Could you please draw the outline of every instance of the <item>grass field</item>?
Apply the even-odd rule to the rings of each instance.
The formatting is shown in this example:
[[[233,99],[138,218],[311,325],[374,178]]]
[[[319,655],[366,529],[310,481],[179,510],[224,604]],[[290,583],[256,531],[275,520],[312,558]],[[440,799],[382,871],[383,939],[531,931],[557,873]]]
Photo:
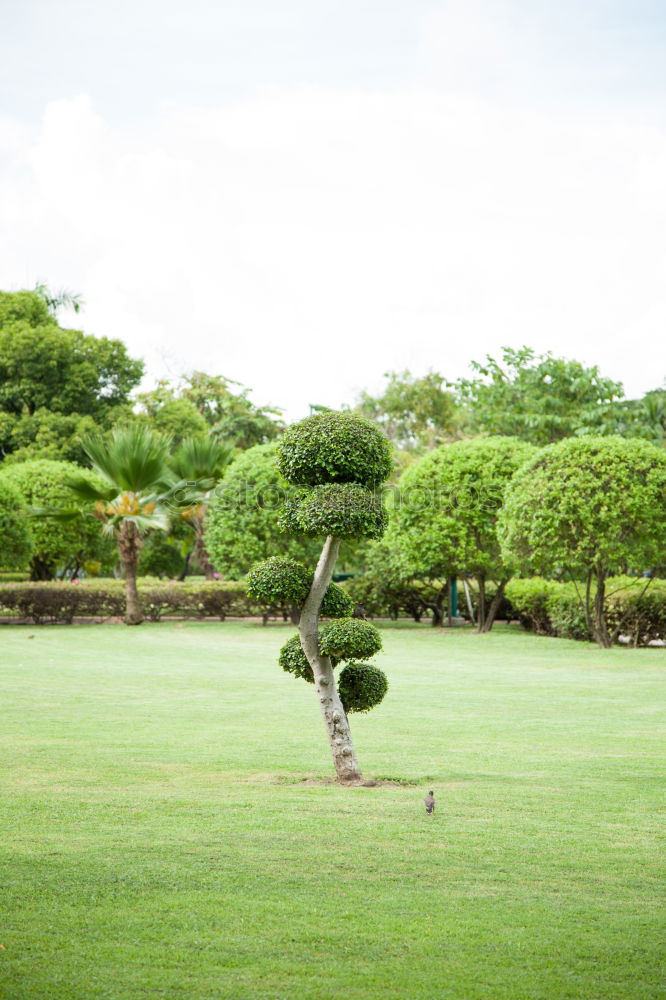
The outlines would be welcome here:
[[[292,629],[248,623],[162,624],[135,629],[111,626],[0,629],[0,750],[0,997],[4,1000],[293,1000],[439,1000],[624,1000],[665,998],[664,701],[666,654],[663,650],[601,650],[585,644],[537,638],[505,628],[486,636],[407,625],[385,628],[385,651],[378,661],[390,676],[390,694],[375,712],[351,720],[364,775],[394,780],[371,788],[342,789],[325,781],[333,772],[313,688],[279,671],[274,657]],[[427,818],[421,800],[434,787],[439,808]]]

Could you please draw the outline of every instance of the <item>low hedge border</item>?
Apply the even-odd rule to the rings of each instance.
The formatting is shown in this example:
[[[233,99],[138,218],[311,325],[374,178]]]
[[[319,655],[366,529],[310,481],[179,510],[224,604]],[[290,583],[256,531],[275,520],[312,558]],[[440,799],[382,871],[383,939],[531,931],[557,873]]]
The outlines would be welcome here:
[[[518,619],[524,628],[536,634],[591,641],[579,595],[583,594],[584,584],[575,585],[541,578],[514,579],[507,584],[506,592]],[[666,639],[666,580],[660,579],[648,580],[636,577],[616,577],[606,580],[606,620],[614,642],[624,636],[634,647],[647,646],[650,642]]]
[[[14,617],[37,624],[70,624],[77,618],[90,618],[101,620],[123,616],[125,611],[124,581],[120,580],[87,580],[78,582],[60,581],[37,583],[0,583],[0,617]],[[261,616],[265,622],[272,616],[286,617],[288,610],[278,606],[264,607],[248,599],[244,582],[164,582],[139,580],[138,587],[145,617],[153,622],[169,616],[195,619]]]

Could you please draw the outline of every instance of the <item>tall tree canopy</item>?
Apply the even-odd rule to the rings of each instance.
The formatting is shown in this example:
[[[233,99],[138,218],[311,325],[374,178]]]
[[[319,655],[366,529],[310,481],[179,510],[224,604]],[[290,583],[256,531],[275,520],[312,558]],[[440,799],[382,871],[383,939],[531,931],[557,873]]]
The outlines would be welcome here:
[[[196,419],[217,439],[242,449],[266,443],[276,438],[284,426],[280,419],[280,411],[272,407],[258,407],[249,400],[249,389],[233,390],[240,384],[222,376],[212,376],[202,372],[196,371],[183,377],[178,385],[173,385],[162,379],[154,389],[138,396],[138,401],[143,411],[159,423],[170,411],[179,406],[181,415],[190,423]],[[190,433],[199,433],[194,427],[190,427]]]
[[[487,355],[485,363],[471,362],[477,377],[459,380],[456,386],[462,405],[466,408],[472,430],[484,433],[514,436],[541,446],[575,434],[588,433],[612,433],[624,417],[621,402],[624,396],[622,385],[600,375],[597,367],[586,367],[579,362],[556,358],[551,354],[537,355],[531,348],[503,348],[501,361]]]
[[[127,403],[130,394],[143,376],[143,363],[128,356],[125,346],[121,341],[84,334],[80,330],[62,329],[49,311],[47,303],[39,293],[23,291],[14,293],[0,292],[0,410],[19,417],[34,414],[41,406],[55,413],[88,415],[97,420],[104,418],[113,407]]]
[[[455,433],[457,423],[455,398],[452,392],[446,389],[444,377],[434,371],[418,378],[406,371],[386,373],[387,384],[380,396],[374,396],[362,391],[355,406],[355,412],[380,426],[390,441],[400,448],[416,450],[433,448]]]

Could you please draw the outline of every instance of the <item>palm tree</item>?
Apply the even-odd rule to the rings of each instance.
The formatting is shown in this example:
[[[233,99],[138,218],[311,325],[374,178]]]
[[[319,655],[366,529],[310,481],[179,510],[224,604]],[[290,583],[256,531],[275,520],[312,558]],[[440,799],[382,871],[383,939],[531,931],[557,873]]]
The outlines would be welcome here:
[[[171,439],[138,424],[113,429],[110,441],[97,437],[86,438],[82,444],[94,470],[107,485],[97,488],[82,477],[71,477],[67,483],[79,499],[94,503],[93,515],[103,523],[104,530],[115,535],[126,588],[126,624],[137,625],[144,620],[137,588],[137,566],[143,535],[152,530],[167,530],[169,525],[168,511],[164,505],[173,480],[166,463]]]
[[[198,562],[207,579],[213,579],[215,567],[211,564],[204,542],[205,519],[213,489],[233,456],[233,447],[209,437],[193,437],[182,442],[169,464],[171,469],[180,480],[175,490],[185,490],[187,505],[180,516],[191,525],[195,536],[195,546]]]

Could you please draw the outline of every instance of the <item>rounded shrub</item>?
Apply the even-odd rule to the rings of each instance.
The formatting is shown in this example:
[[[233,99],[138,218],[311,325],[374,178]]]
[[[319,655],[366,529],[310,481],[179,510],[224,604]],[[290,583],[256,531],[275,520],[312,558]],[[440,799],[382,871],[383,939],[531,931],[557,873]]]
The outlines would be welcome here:
[[[314,683],[314,677],[312,669],[303,650],[299,636],[295,635],[284,644],[279,652],[278,662],[284,671],[292,673],[296,677],[301,678],[310,683]]]
[[[34,517],[29,521],[33,544],[30,566],[32,580],[50,579],[58,572],[75,569],[92,560],[99,560],[106,566],[116,561],[116,551],[113,539],[101,532],[99,521],[86,514],[66,520]],[[87,481],[97,489],[104,485],[99,476],[72,463],[45,459],[37,459],[11,465],[0,472],[0,481],[11,484],[20,493],[25,508],[60,508],[71,509],[79,502],[67,484],[71,477]]]
[[[350,596],[340,587],[336,583],[331,583],[328,588],[324,596],[320,611],[320,614],[329,618],[345,618],[351,615],[354,608],[354,603]]]
[[[32,539],[27,517],[23,509],[24,505],[20,492],[12,483],[3,480],[0,476],[0,538],[2,542],[0,549],[0,567],[14,570],[27,565],[32,549]]]
[[[280,602],[301,606],[309,593],[312,576],[304,566],[295,560],[285,557],[275,556],[255,565],[248,574],[246,582],[248,595],[262,604],[269,605]]]
[[[248,574],[246,584],[248,596],[263,606],[277,604],[291,604],[300,608],[309,594],[314,574],[297,561],[286,557],[272,557],[262,562],[256,564]],[[331,583],[325,593],[321,608],[321,614],[331,618],[342,618],[351,614],[354,606],[350,597],[336,584]]]
[[[313,415],[287,428],[278,446],[278,467],[285,479],[294,485],[313,486],[326,483],[357,483],[370,487],[377,486],[389,477],[392,467],[391,449],[388,441],[379,429],[369,422],[353,414],[330,411]]]
[[[338,685],[338,692],[346,713],[369,711],[382,701],[388,690],[388,681],[386,675],[382,670],[371,664],[352,662],[345,666],[340,675]]]
[[[383,535],[387,524],[387,514],[380,497],[370,490],[356,483],[334,483],[318,486],[289,500],[283,509],[279,522],[282,530],[304,535],[334,535],[341,538],[357,538],[361,537],[378,538]]]
[[[375,625],[364,620],[349,617],[325,624],[320,630],[319,641],[319,647],[322,654],[344,660],[350,660],[356,658],[363,660],[370,658],[382,648],[381,634]]]

